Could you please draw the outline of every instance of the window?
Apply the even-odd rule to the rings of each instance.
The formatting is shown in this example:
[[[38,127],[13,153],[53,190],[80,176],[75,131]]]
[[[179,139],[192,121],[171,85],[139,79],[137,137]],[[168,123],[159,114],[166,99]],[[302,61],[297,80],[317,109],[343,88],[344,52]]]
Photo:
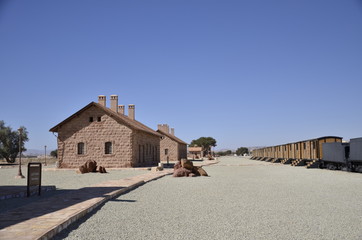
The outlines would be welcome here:
[[[315,142],[312,142],[312,148],[315,149]]]
[[[84,155],[85,153],[84,145],[85,146],[83,142],[79,142],[77,145],[77,151],[78,155]]]
[[[305,142],[303,143],[304,149],[306,149],[306,143]]]
[[[93,117],[89,117],[89,122],[93,122]]]
[[[112,154],[112,142],[106,142],[105,145],[105,154]]]
[[[168,153],[168,149],[165,149],[165,155],[169,154]]]
[[[101,117],[99,115],[97,118],[97,122],[101,122]]]
[[[296,150],[298,150],[298,144],[296,144]]]

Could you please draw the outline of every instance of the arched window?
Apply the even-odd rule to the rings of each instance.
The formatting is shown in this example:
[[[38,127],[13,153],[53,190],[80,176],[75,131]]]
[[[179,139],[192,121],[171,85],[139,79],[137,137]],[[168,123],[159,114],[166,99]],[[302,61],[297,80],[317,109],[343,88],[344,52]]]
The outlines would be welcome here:
[[[105,154],[112,154],[112,142],[106,142],[105,145]]]
[[[77,151],[78,155],[84,155],[85,153],[85,144],[83,142],[79,142],[77,145]]]

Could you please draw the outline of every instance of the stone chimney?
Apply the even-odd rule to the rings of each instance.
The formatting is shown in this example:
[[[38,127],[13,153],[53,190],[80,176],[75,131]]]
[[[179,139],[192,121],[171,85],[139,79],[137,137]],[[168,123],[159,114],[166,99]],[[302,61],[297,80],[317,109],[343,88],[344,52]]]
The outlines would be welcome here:
[[[115,112],[118,112],[118,95],[112,95],[110,96],[111,98],[111,104],[110,109]]]
[[[169,126],[166,124],[158,124],[158,130],[160,130],[166,133],[169,133]]]
[[[135,105],[133,104],[129,104],[128,107],[128,117],[134,120],[135,120]]]
[[[103,106],[106,107],[106,96],[102,95],[99,95],[98,98],[98,103]]]
[[[175,135],[174,130],[174,128],[171,128],[171,133],[170,131],[171,135],[175,136],[173,135]]]
[[[118,113],[124,115],[125,113],[125,106],[123,105],[118,105]]]

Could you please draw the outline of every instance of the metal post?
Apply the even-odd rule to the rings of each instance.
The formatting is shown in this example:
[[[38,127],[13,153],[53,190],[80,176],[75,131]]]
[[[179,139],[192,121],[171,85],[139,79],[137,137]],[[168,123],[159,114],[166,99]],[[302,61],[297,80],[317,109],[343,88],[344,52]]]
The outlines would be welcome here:
[[[45,149],[45,153],[44,158],[45,156],[45,161],[44,166],[47,166],[46,161],[46,146],[47,148],[46,144],[44,147]]]
[[[18,175],[14,178],[25,178],[22,173],[21,167],[21,163],[22,147],[22,139],[21,139],[22,137],[23,129],[21,128],[18,129],[19,133],[19,164]]]

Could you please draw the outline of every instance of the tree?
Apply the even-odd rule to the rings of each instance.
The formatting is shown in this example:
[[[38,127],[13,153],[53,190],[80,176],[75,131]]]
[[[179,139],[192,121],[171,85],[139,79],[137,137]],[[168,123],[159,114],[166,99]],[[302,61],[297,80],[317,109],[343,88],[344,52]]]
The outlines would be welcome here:
[[[199,139],[193,140],[192,141],[190,145],[191,146],[195,146],[202,147],[203,151],[207,153],[205,154],[209,154],[211,151],[211,147],[215,147],[216,145],[216,140],[214,138],[210,137],[200,137]]]
[[[237,155],[244,155],[245,153],[248,154],[249,152],[248,148],[244,147],[241,147],[237,149],[236,152]]]
[[[58,150],[57,149],[52,151],[51,151],[50,155],[53,157],[57,158],[58,154]]]
[[[5,122],[1,120],[0,123],[0,158],[5,158],[8,163],[14,163],[17,156],[19,152],[19,134],[18,130],[14,131],[9,126],[5,126]],[[25,127],[21,127],[23,129],[21,139],[21,149],[22,151],[26,151],[26,147],[25,149],[24,144],[28,139],[28,133]]]
[[[225,150],[227,151],[220,151],[216,153],[220,156],[226,156],[231,155],[234,153],[230,150]]]

